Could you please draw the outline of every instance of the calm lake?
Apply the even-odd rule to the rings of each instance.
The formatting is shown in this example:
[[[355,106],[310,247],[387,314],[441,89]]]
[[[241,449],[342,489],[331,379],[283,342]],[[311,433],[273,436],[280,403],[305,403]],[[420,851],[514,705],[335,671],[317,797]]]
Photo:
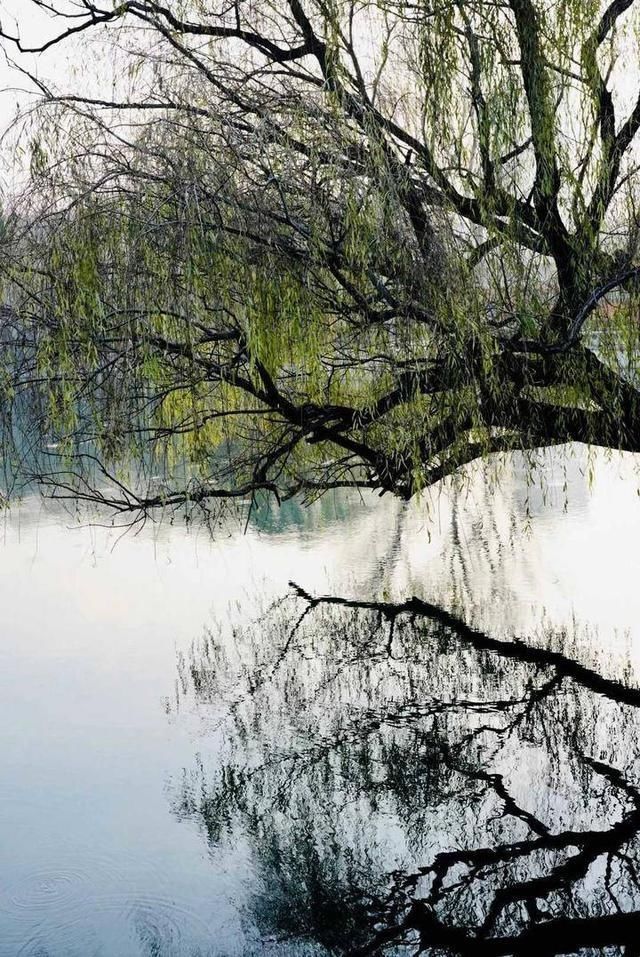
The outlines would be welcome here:
[[[466,481],[408,506],[386,497],[329,496],[306,511],[293,504],[260,512],[248,524],[230,519],[215,532],[160,522],[133,534],[83,521],[34,497],[0,516],[0,757],[0,957],[206,957],[210,955],[413,954],[575,952],[617,954],[640,935],[640,479],[633,456],[591,457],[581,448],[545,454],[540,483],[529,485],[526,464],[517,457],[469,472]]]

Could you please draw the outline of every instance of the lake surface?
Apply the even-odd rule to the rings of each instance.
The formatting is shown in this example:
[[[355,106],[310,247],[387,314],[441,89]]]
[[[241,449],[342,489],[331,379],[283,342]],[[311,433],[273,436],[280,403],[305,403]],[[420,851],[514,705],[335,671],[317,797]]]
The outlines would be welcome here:
[[[314,507],[262,510],[248,527],[230,519],[211,540],[208,530],[150,523],[137,535],[85,523],[34,498],[2,516],[0,555],[0,957],[208,957],[212,955],[284,955],[448,953],[620,953],[640,936],[640,512],[638,462],[631,456],[590,457],[575,449],[543,457],[542,486],[528,484],[526,463],[516,457],[469,473],[465,481],[408,506],[389,498],[329,497]]]

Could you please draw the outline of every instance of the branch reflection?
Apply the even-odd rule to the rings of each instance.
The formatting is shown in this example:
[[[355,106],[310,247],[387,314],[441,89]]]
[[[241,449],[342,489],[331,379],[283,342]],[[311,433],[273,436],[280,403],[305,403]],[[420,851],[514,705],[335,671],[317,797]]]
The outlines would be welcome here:
[[[248,849],[256,876],[246,918],[266,940],[307,942],[325,952],[364,955],[405,953],[454,954],[632,953],[640,934],[640,764],[638,760],[640,690],[628,678],[606,678],[574,657],[581,635],[546,635],[544,643],[498,641],[438,607],[413,598],[404,604],[354,602],[331,596],[315,597],[294,585],[290,593],[253,627],[205,635],[180,664],[180,703],[190,698],[204,714],[215,715],[216,760],[202,756],[179,787],[174,807],[179,815],[199,822],[212,848],[224,843]]]

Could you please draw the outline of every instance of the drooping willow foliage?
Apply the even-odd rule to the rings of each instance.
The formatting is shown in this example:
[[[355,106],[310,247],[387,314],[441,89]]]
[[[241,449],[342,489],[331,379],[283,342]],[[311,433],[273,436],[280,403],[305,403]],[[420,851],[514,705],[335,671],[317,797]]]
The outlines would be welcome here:
[[[40,96],[16,141],[30,157],[30,181],[7,202],[0,247],[4,305],[3,415],[9,432],[34,408],[40,424],[31,445],[50,452],[34,471],[61,490],[130,511],[271,492],[280,498],[300,493],[310,498],[335,487],[364,487],[409,497],[491,452],[575,442],[640,452],[640,396],[635,368],[640,330],[636,136],[640,122],[640,66],[637,55],[638,10],[634,0],[506,0],[417,0],[237,0],[231,3],[126,1],[119,4],[30,0],[15,36],[5,24],[4,39]],[[25,66],[34,52],[71,42],[82,55],[83,83],[48,84]],[[28,41],[29,7],[52,16],[46,43]],[[112,49],[113,83],[100,85],[105,49]]]

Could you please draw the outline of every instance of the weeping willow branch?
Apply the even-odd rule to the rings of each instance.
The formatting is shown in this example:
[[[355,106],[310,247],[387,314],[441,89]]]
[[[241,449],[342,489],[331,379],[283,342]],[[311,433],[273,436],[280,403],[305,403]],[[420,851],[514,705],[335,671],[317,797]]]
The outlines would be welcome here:
[[[371,2],[303,0],[212,8],[205,17],[195,2],[176,8],[151,0],[130,0],[110,9],[87,0],[75,9],[32,0],[27,5],[50,13],[51,32],[41,43],[28,40],[28,19],[0,35],[38,98],[12,142],[29,163],[28,185],[8,198],[0,235],[0,267],[5,302],[3,375],[5,446],[28,472],[27,457],[16,453],[21,423],[32,416],[30,474],[63,493],[133,511],[266,494],[312,498],[331,488],[366,488],[407,498],[491,453],[574,442],[640,452],[639,341],[635,137],[640,125],[640,89],[628,116],[616,115],[615,60],[628,49],[637,14],[633,2],[511,0],[507,5]],[[88,53],[92,37],[117,44],[118,72],[111,95],[43,79],[21,55],[76,42]],[[65,459],[49,468],[46,452],[53,445]]]

